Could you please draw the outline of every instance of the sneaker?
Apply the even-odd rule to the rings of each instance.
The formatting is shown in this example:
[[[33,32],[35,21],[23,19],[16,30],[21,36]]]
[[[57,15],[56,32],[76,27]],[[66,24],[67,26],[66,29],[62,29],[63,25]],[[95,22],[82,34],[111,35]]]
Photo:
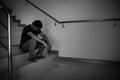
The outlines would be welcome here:
[[[29,58],[28,61],[32,62],[36,62],[38,61],[34,58]]]
[[[42,55],[39,56],[36,56],[36,58],[44,59],[46,57]]]

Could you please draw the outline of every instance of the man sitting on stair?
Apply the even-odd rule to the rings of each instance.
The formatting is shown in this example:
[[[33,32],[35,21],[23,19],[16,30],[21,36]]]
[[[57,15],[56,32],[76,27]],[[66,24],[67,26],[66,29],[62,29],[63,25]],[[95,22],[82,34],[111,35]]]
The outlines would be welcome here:
[[[51,50],[51,44],[47,36],[41,31],[42,27],[42,22],[39,20],[35,20],[33,23],[24,27],[21,37],[20,48],[25,52],[29,52],[29,56],[28,60],[32,62],[36,61],[36,58],[44,58],[46,57],[42,55],[49,52],[47,51],[50,50]],[[36,53],[35,50],[38,49],[38,50]]]

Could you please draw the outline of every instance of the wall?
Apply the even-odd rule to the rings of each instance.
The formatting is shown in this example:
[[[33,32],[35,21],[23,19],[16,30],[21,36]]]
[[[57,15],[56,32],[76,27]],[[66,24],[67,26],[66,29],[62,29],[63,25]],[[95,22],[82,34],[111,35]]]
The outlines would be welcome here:
[[[30,24],[33,20],[38,19],[42,20],[44,27],[43,31],[48,35],[53,46],[53,49],[57,49],[60,51],[59,56],[66,57],[82,58],[93,59],[107,60],[114,61],[120,61],[120,23],[118,20],[116,28],[114,25],[114,23],[113,21],[107,22],[102,22],[82,23],[77,23],[65,24],[65,27],[67,28],[62,28],[62,25],[57,24],[57,26],[54,25],[54,21],[49,18],[42,13],[37,10],[28,4],[26,6],[24,0],[7,0],[3,1],[6,2],[9,6],[13,8],[14,10],[13,14],[16,14],[18,19],[22,19],[22,23]],[[111,18],[115,17],[116,18],[120,17],[120,6],[119,8],[120,3],[119,0],[33,0],[34,1],[30,0],[31,1],[44,10],[53,16],[57,19],[61,21],[70,20],[78,20],[87,19],[106,18]]]

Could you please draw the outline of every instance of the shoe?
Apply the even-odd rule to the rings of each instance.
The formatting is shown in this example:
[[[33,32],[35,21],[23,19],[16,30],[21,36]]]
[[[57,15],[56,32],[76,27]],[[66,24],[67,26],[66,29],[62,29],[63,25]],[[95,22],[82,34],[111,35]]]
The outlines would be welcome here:
[[[38,61],[34,58],[29,58],[28,61],[32,62],[36,62]]]
[[[36,56],[36,58],[44,59],[46,57],[42,55],[39,56]]]

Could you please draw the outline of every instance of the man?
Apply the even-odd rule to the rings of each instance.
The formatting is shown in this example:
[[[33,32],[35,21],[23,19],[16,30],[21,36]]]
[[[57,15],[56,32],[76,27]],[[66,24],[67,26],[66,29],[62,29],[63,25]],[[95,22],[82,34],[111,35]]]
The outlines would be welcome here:
[[[45,58],[43,55],[43,53],[47,53],[49,49],[50,51],[51,47],[50,41],[49,41],[47,36],[41,31],[42,27],[43,26],[41,21],[39,20],[35,20],[32,24],[28,25],[25,27],[24,27],[21,37],[20,48],[25,52],[29,52],[29,56],[28,60],[32,62],[36,61],[36,58]],[[35,50],[38,49],[37,53],[36,54]]]

